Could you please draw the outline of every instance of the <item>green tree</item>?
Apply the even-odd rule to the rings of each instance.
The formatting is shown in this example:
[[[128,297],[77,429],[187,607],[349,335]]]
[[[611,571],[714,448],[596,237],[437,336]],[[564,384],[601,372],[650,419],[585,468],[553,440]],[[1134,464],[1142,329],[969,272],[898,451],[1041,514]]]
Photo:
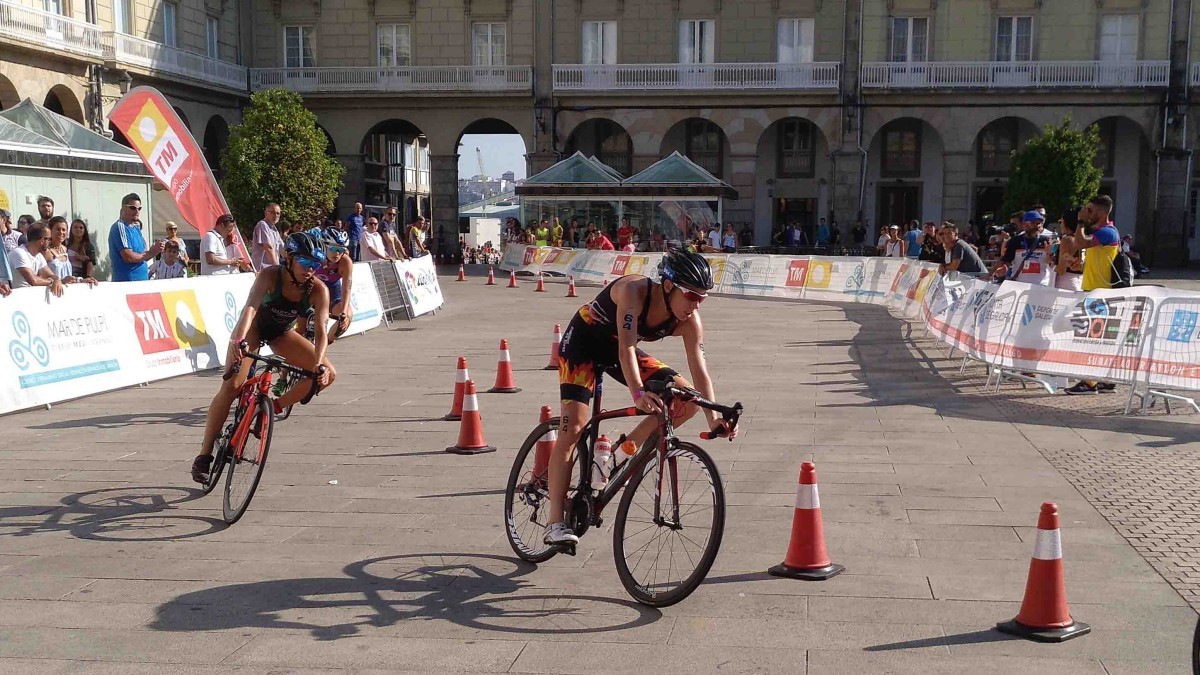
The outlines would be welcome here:
[[[249,236],[267,204],[274,202],[280,204],[283,221],[312,226],[333,209],[341,186],[344,167],[326,153],[328,138],[317,125],[316,116],[305,108],[300,95],[281,89],[272,89],[252,94],[249,106],[243,111],[243,123],[232,128],[228,142],[221,154],[221,166],[224,172],[221,188],[244,235]]]
[[[1072,128],[1070,117],[1065,117],[1060,125],[1046,125],[1041,134],[1034,137],[1023,147],[1014,152],[1006,196],[998,220],[1004,222],[1008,214],[1039,203],[1046,206],[1048,217],[1053,220],[1065,209],[1082,204],[1097,194],[1103,172],[1095,163],[1100,141],[1098,130],[1094,125],[1082,130]]]

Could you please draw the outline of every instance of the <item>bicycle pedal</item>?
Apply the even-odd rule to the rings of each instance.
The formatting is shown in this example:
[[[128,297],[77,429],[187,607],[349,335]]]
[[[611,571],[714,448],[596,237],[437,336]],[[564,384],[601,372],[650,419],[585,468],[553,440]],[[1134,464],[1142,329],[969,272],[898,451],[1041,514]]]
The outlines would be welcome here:
[[[572,556],[576,556],[576,545],[572,543],[555,544],[553,547],[557,552]]]

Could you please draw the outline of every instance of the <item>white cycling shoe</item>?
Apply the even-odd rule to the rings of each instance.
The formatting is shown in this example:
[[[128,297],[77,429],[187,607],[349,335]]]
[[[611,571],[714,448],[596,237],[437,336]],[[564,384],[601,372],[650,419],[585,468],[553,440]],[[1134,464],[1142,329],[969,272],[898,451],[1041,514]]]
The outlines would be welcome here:
[[[547,529],[543,538],[543,543],[553,546],[573,546],[579,542],[579,537],[564,523],[561,522],[550,525]]]

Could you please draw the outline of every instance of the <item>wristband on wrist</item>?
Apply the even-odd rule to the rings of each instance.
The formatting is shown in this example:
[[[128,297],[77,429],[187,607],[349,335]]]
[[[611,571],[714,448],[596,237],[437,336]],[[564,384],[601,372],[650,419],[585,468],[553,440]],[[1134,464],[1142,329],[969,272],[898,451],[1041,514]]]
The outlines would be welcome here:
[[[640,389],[633,393],[633,400],[635,403],[646,393],[644,389]]]

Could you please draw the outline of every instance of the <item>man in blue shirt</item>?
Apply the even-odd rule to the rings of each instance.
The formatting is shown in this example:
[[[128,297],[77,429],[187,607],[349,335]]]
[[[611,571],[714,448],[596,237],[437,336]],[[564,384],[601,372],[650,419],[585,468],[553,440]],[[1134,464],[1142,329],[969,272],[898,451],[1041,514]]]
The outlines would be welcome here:
[[[825,218],[820,218],[817,234],[817,242],[818,246],[828,246],[831,242],[831,232]]]
[[[356,202],[354,205],[354,212],[346,217],[345,223],[346,229],[349,239],[349,251],[352,261],[359,262],[360,240],[364,232],[365,226],[365,219],[363,215],[363,204]]]
[[[142,208],[140,196],[135,193],[130,193],[123,198],[120,218],[111,226],[108,240],[113,269],[112,280],[116,282],[148,280],[148,268],[147,261],[156,257],[163,249],[163,242],[157,241],[148,248],[141,228],[140,215]]]
[[[904,233],[904,238],[906,246],[906,254],[908,258],[919,259],[922,241],[922,235],[918,221],[915,220],[910,222],[908,231]]]

